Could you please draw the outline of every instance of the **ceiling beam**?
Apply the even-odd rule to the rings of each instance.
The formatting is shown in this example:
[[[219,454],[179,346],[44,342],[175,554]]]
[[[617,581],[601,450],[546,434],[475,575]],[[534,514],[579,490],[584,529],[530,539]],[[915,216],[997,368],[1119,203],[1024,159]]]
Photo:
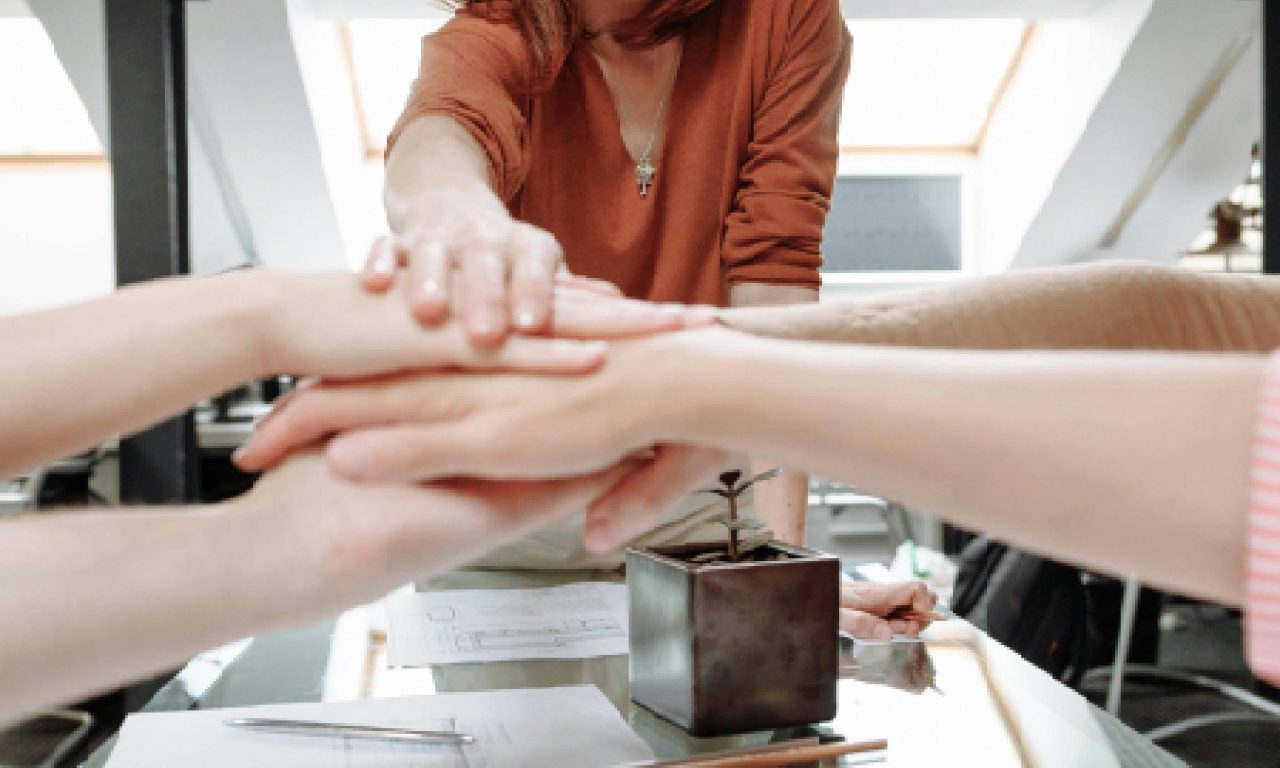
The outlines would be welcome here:
[[[1260,2],[1205,3],[1200,0],[1157,0],[1088,120],[1012,259],[1012,267],[1042,266],[1101,258],[1134,258],[1172,263],[1206,225],[1208,210],[1245,177],[1251,144],[1261,136]],[[1111,248],[1104,242],[1127,204],[1134,209]],[[1129,201],[1140,188],[1143,196],[1136,204]],[[1229,72],[1218,72],[1224,61],[1230,63]]]
[[[81,0],[33,0],[32,9],[48,35],[62,64],[86,109],[88,117],[104,148],[111,145],[107,106],[108,102],[104,3]],[[218,271],[244,262],[249,257],[242,249],[243,237],[238,235],[223,205],[227,192],[221,188],[205,149],[199,130],[189,137],[189,174],[191,209],[191,268],[196,274]],[[103,261],[112,259],[115,245],[109,239],[101,245]],[[69,163],[76,158],[63,158]]]

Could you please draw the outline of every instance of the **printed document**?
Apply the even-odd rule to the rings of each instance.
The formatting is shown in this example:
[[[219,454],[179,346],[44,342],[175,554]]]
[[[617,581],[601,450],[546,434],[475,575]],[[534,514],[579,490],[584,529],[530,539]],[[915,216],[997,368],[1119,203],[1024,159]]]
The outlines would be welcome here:
[[[627,654],[628,650],[626,585],[588,582],[549,588],[497,590],[446,590],[397,594],[388,601],[388,664],[394,667],[404,667],[535,659],[570,659]]]
[[[612,704],[593,685],[556,688],[466,693],[321,704],[288,704],[216,710],[134,714],[127,718],[106,768],[226,768],[509,768],[603,767],[653,759],[651,749],[628,727]],[[310,736],[248,731],[224,725],[226,720],[245,717],[285,719],[426,730],[454,730],[474,736],[475,742],[467,745],[394,743],[339,736]]]

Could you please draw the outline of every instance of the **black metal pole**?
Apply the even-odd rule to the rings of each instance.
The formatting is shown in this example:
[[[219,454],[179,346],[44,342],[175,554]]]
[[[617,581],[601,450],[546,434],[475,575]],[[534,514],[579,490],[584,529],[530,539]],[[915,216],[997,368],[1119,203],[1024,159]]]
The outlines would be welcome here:
[[[123,286],[156,278],[189,273],[185,35],[184,0],[105,0],[111,133],[110,148],[113,176],[117,284]],[[120,450],[121,499],[127,503],[174,503],[196,501],[199,496],[199,453],[193,416],[189,413],[122,440]],[[155,317],[156,324],[168,322],[168,317]],[[137,375],[155,375],[159,372],[139,371]]]
[[[1263,37],[1264,55],[1264,126],[1261,155],[1262,159],[1264,200],[1264,272],[1268,274],[1280,274],[1280,229],[1268,226],[1275,213],[1265,208],[1280,200],[1280,187],[1276,181],[1280,176],[1268,163],[1268,151],[1270,144],[1274,142],[1280,145],[1280,9],[1265,0],[1261,4],[1264,16],[1264,33]]]

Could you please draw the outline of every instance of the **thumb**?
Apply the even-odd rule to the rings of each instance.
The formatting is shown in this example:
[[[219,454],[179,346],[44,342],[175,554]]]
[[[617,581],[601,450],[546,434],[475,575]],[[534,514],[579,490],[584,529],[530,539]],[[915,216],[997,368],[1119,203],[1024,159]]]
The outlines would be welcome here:
[[[589,508],[585,529],[587,549],[598,553],[613,550],[647,531],[691,492],[726,464],[727,456],[718,450],[678,445],[665,445],[656,447],[654,458],[627,476]]]

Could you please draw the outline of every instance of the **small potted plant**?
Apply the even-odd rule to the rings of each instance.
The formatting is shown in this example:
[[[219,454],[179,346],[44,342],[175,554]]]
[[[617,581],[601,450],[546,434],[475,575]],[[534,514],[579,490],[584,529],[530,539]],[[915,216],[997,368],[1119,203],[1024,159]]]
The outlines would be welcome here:
[[[728,529],[725,541],[628,550],[626,574],[630,608],[630,679],[632,701],[700,737],[826,722],[835,716],[839,653],[838,636],[839,560],[834,556],[777,542],[760,520],[739,515],[739,500],[751,487],[780,473],[775,469],[744,481],[740,471],[722,473],[719,487],[704,491],[726,499],[728,510],[716,520]]]

